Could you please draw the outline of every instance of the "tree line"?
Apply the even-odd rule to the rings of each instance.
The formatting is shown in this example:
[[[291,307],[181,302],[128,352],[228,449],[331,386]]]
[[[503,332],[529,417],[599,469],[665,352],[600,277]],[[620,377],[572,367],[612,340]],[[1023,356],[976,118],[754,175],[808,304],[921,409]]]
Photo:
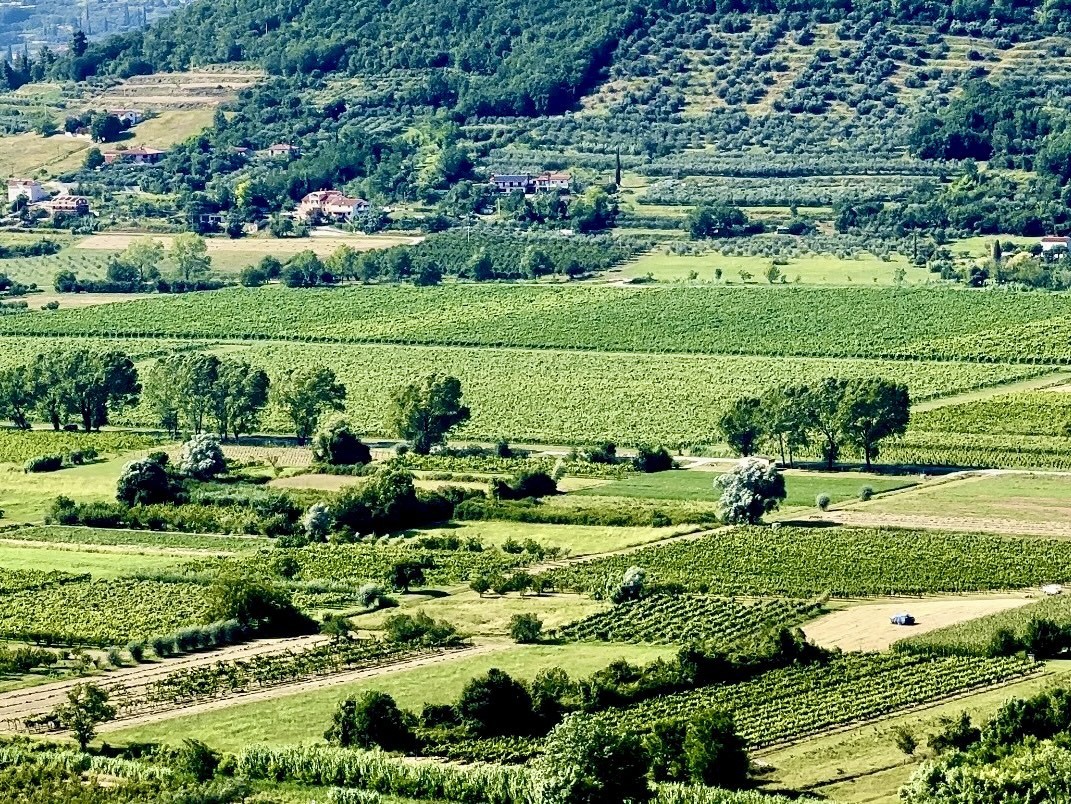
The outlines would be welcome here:
[[[740,456],[749,456],[765,445],[779,452],[783,464],[791,466],[797,453],[816,445],[829,470],[833,468],[845,447],[854,448],[862,454],[868,469],[878,456],[881,441],[906,432],[910,414],[910,395],[905,385],[878,378],[852,379],[826,378],[816,383],[772,387],[759,397],[749,396],[738,399],[722,414],[717,426],[726,443]]]

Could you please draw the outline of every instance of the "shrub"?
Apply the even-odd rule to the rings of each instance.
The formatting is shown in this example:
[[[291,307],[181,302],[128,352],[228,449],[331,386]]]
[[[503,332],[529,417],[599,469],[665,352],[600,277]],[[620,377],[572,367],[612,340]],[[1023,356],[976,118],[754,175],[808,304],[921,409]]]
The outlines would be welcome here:
[[[63,454],[53,454],[51,455],[44,455],[31,458],[24,464],[24,473],[39,473],[56,471],[63,468],[64,458]]]
[[[123,665],[122,657],[120,651],[117,647],[111,647],[106,654],[106,662],[113,667],[122,667]]]
[[[828,510],[831,500],[830,495],[823,493],[816,496],[816,505],[820,510],[824,511]]]
[[[391,696],[377,691],[368,691],[357,697],[349,697],[341,701],[334,714],[332,725],[325,734],[326,739],[343,747],[353,747],[369,749],[378,747],[388,751],[404,751],[413,744],[413,736],[399,707]]]
[[[486,737],[526,734],[531,727],[533,713],[531,696],[523,685],[498,668],[492,668],[486,675],[471,679],[463,689],[457,704],[458,713],[476,734]]]
[[[904,725],[898,725],[893,731],[894,741],[898,749],[907,756],[912,756],[915,752],[918,746],[918,741],[913,731]]]
[[[642,568],[634,566],[626,570],[620,583],[613,586],[609,596],[613,603],[618,604],[633,600],[638,600],[643,596],[646,586],[646,572]]]
[[[454,645],[461,641],[453,625],[443,621],[436,621],[422,611],[414,615],[396,614],[387,618],[384,624],[385,637],[387,641],[396,644],[417,645],[429,647]]]
[[[548,473],[540,471],[526,471],[519,474],[511,483],[501,480],[495,480],[492,485],[492,497],[501,500],[516,500],[552,496],[558,493],[556,482]]]
[[[509,626],[510,637],[519,644],[530,644],[538,642],[542,635],[543,621],[534,614],[528,613],[523,613],[512,616]]]
[[[147,505],[169,502],[173,496],[173,489],[171,481],[163,464],[149,456],[148,458],[130,462],[125,465],[118,481],[116,496],[118,500],[128,506]]]
[[[671,470],[674,465],[672,457],[664,447],[653,448],[646,445],[642,445],[637,448],[637,453],[632,462],[638,472],[651,473]]]
[[[874,493],[874,489],[869,485],[865,485],[860,489],[859,494],[859,500],[864,502],[868,501],[873,498]]]
[[[305,536],[312,542],[322,542],[326,540],[333,524],[333,518],[329,508],[324,502],[316,502],[308,508],[302,520],[302,525]]]
[[[145,650],[145,646],[143,642],[137,641],[132,641],[127,646],[127,650],[130,655],[133,662],[140,663],[143,661]]]
[[[364,465],[371,462],[371,453],[369,447],[362,442],[356,430],[348,419],[337,417],[328,422],[316,433],[313,443],[313,456],[315,461],[334,466]]]

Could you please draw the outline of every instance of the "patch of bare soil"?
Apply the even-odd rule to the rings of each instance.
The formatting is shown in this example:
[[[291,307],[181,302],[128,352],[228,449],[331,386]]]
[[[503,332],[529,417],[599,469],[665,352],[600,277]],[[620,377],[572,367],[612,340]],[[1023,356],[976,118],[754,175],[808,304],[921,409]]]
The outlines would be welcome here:
[[[810,640],[825,648],[839,648],[846,651],[878,651],[886,649],[897,640],[1024,605],[1033,601],[1024,594],[990,597],[936,598],[921,599],[911,598],[856,606],[822,616],[804,626],[803,631]],[[889,618],[904,611],[916,618],[916,624],[912,626],[898,626],[891,623]]]

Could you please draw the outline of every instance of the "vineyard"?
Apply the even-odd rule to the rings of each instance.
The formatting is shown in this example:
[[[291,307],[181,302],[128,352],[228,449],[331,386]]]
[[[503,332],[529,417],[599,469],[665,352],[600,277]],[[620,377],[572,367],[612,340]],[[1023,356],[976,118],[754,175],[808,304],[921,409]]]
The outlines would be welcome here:
[[[1021,659],[986,659],[955,657],[930,658],[879,654],[850,654],[824,665],[794,667],[768,672],[755,679],[739,683],[706,687],[694,691],[657,698],[626,709],[611,710],[596,717],[627,733],[643,733],[659,720],[687,716],[703,709],[724,709],[732,713],[739,733],[755,748],[799,738],[840,724],[878,717],[968,690],[1000,683],[1034,672],[1039,666]]]
[[[923,288],[900,290],[873,288],[620,288],[589,286],[451,285],[434,288],[399,286],[343,288],[327,290],[237,289],[147,299],[121,304],[0,318],[0,333],[15,335],[247,339],[576,349],[636,352],[959,360],[984,362],[1051,363],[1071,361],[1071,321],[1062,298],[1053,294],[1022,294]]]
[[[775,385],[816,380],[829,376],[852,378],[879,376],[907,383],[916,400],[1012,381],[1035,374],[1034,367],[959,363],[815,359],[785,359],[692,355],[630,355],[593,352],[418,347],[258,344],[242,350],[242,356],[276,376],[293,365],[313,363],[329,364],[348,387],[347,409],[364,430],[380,433],[392,392],[416,376],[437,371],[459,377],[474,417],[459,433],[467,437],[492,440],[504,433],[515,439],[547,443],[582,443],[607,439],[623,443],[709,443],[718,439],[715,413],[743,394],[758,394]],[[267,421],[274,428],[286,430],[286,421],[276,417]],[[658,398],[658,406],[645,406],[641,400]],[[148,425],[147,414],[137,410],[138,421]],[[711,416],[696,416],[696,410],[711,411]]]
[[[747,602],[703,596],[684,595],[680,596],[655,596],[623,604],[607,611],[599,612],[555,630],[556,638],[571,641],[643,642],[657,644],[706,644],[723,651],[746,648],[759,636],[784,627],[796,626],[821,612],[820,604],[778,599],[754,602]]]
[[[106,528],[39,526],[22,528],[7,534],[13,538],[23,541],[63,545],[90,545],[165,548],[222,552],[241,552],[270,546],[271,542],[267,538],[249,536],[237,537],[208,534],[195,534],[172,532],[125,530]]]
[[[601,594],[609,580],[618,581],[630,566],[644,567],[657,582],[680,583],[690,592],[724,595],[764,595],[808,598],[827,593],[837,596],[934,593],[1019,588],[1071,580],[1071,541],[1008,538],[979,534],[855,528],[806,528],[780,527],[724,529],[702,538],[646,548],[624,555],[611,556],[551,571],[547,577],[556,588]]]
[[[1046,619],[1065,627],[1071,624],[1071,600],[1064,595],[1042,599],[1034,603],[939,629],[894,643],[893,650],[906,654],[984,656],[989,655],[995,635],[1005,629],[1018,638],[1025,636],[1028,624],[1033,620]]]
[[[0,595],[6,595],[17,592],[33,592],[51,588],[73,582],[87,580],[86,576],[73,574],[54,570],[50,571],[7,569],[0,568]]]
[[[119,579],[106,581],[82,580],[46,588],[5,593],[0,598],[0,638],[26,641],[49,645],[89,645],[101,647],[126,643],[134,639],[145,640],[189,626],[204,623],[207,611],[203,587],[193,584],[175,584],[152,581]]]
[[[103,455],[116,455],[139,450],[150,449],[160,443],[160,439],[149,435],[113,431],[89,433],[59,432],[49,430],[27,431],[1,429],[0,434],[0,463],[22,464],[35,456],[67,453],[92,449]]]
[[[1068,435],[1067,426],[1071,418],[1071,393],[1035,391],[1024,393],[1003,395],[959,405],[951,405],[916,413],[911,421],[913,429],[927,432],[977,434],[992,436],[1035,436],[1064,437]]]
[[[691,177],[684,179],[661,179],[648,186],[639,204],[676,205],[714,203],[732,204],[740,206],[805,206],[814,207],[829,206],[847,200],[857,201],[865,199],[886,201],[902,199],[928,180],[924,177],[894,176],[850,176],[824,177],[820,184],[806,177]]]

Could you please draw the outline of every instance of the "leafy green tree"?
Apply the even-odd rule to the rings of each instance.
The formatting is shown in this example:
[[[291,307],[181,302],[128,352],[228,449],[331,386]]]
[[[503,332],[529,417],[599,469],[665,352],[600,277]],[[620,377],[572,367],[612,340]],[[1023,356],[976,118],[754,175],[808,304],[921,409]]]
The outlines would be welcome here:
[[[80,349],[61,354],[60,363],[66,370],[66,379],[68,412],[77,415],[81,418],[84,430],[88,432],[108,423],[110,412],[118,412],[126,407],[136,405],[140,397],[141,387],[138,381],[138,373],[133,362],[126,354],[117,351],[95,352],[88,349]]]
[[[101,143],[113,142],[123,133],[124,129],[121,121],[115,115],[103,113],[95,115],[90,126],[90,133],[94,142]]]
[[[237,443],[243,433],[253,433],[260,425],[263,413],[269,402],[270,380],[266,372],[241,359],[224,359],[219,362],[215,380],[211,390],[211,415],[218,433],[225,439],[231,434]]]
[[[29,366],[13,366],[0,370],[0,416],[10,419],[16,428],[26,431],[32,427],[30,418],[35,401],[34,394],[34,386]]]
[[[690,235],[694,239],[701,239],[723,237],[731,237],[744,233],[749,223],[746,214],[739,208],[721,204],[703,204],[694,208],[687,217],[687,224]]]
[[[88,47],[88,39],[84,31],[77,29],[72,36],[69,48],[70,54],[76,58],[80,58],[86,54]]]
[[[720,493],[719,503],[725,522],[732,524],[757,524],[765,514],[777,509],[786,496],[784,478],[773,463],[759,458],[748,457],[741,459],[733,470],[716,478],[713,488]]]
[[[479,249],[472,255],[463,268],[462,275],[475,281],[488,281],[495,278],[495,268],[493,260],[487,252],[483,249]]]
[[[179,470],[184,474],[201,481],[209,480],[214,477],[227,471],[226,461],[218,439],[214,434],[200,434],[194,436],[183,444],[179,464]]]
[[[324,283],[328,274],[327,268],[313,250],[305,250],[295,255],[284,265],[281,275],[282,282],[288,287],[293,288],[314,287]]]
[[[544,249],[534,246],[529,246],[525,251],[521,261],[520,269],[523,275],[530,279],[536,279],[542,276],[551,275],[554,271],[554,263]]]
[[[619,733],[590,715],[574,714],[568,716],[548,735],[543,752],[534,763],[533,804],[643,804],[654,797],[647,778],[648,758],[636,735]]]
[[[867,469],[871,468],[871,462],[878,454],[880,441],[906,432],[910,415],[910,397],[906,385],[877,378],[855,380],[847,385],[842,403],[843,432],[846,442],[863,452]]]
[[[352,280],[357,278],[360,259],[359,253],[350,246],[344,244],[334,251],[326,260],[325,267],[337,280]]]
[[[160,241],[150,238],[134,240],[120,255],[119,259],[125,264],[133,267],[137,272],[138,281],[142,283],[157,279],[160,275],[160,268],[165,256],[165,250],[163,245]]]
[[[405,751],[414,745],[413,735],[405,720],[405,715],[390,695],[376,691],[367,691],[356,697],[351,696],[340,702],[334,714],[332,725],[325,734],[327,741],[341,746],[365,749],[379,748],[388,751]]]
[[[685,782],[689,780],[688,766],[684,751],[684,742],[686,737],[688,724],[686,718],[669,718],[654,723],[643,743],[650,759],[651,777],[657,782]]]
[[[512,616],[509,625],[509,633],[514,642],[521,644],[528,644],[537,643],[542,636],[543,622],[539,617],[531,613],[523,613]]]
[[[469,420],[471,414],[469,408],[461,404],[462,392],[460,381],[455,377],[432,374],[417,382],[397,390],[394,395],[389,415],[390,427],[397,436],[408,441],[417,454],[428,454],[433,446],[444,443],[449,432],[457,426]]]
[[[339,411],[343,409],[346,392],[345,386],[338,382],[336,375],[331,369],[322,366],[298,368],[290,370],[272,389],[274,403],[292,424],[298,439],[303,443],[315,432],[321,415],[328,410]]]
[[[343,417],[335,417],[318,430],[314,439],[313,450],[314,459],[320,463],[339,466],[363,465],[371,462],[371,451],[361,440],[360,436],[350,420]]]
[[[83,165],[83,169],[87,171],[95,170],[104,165],[105,161],[103,154],[99,148],[93,147],[88,150]]]
[[[200,783],[207,782],[213,778],[221,762],[220,754],[212,749],[206,744],[198,740],[186,738],[176,753],[173,766],[178,773],[188,776]]]
[[[817,432],[821,440],[823,457],[827,465],[827,469],[832,470],[839,456],[845,436],[845,428],[844,401],[848,385],[846,380],[835,378],[826,378],[815,385],[807,387],[806,392],[800,399],[807,416],[809,426]]]
[[[463,688],[457,704],[458,713],[464,722],[478,735],[486,737],[527,734],[532,724],[532,703],[530,695],[525,687],[506,673],[493,667],[486,675],[471,679]]]
[[[74,686],[67,694],[67,701],[54,710],[53,715],[63,728],[72,732],[81,750],[85,751],[96,734],[98,724],[114,719],[117,713],[115,707],[109,704],[109,693],[94,683],[81,683]]]
[[[750,762],[746,749],[746,742],[738,735],[731,714],[716,710],[707,710],[692,717],[688,724],[683,749],[690,777],[693,783],[714,787],[730,789],[741,789],[747,784],[750,768]]]
[[[266,579],[234,572],[225,571],[220,573],[207,590],[208,619],[212,621],[224,621],[233,620],[266,633],[308,633],[315,630],[315,624],[295,609],[288,591]]]
[[[719,419],[717,426],[723,438],[733,451],[743,457],[752,456],[764,433],[764,414],[760,400],[754,397],[744,397],[735,400]]]
[[[33,389],[32,394],[38,414],[52,425],[53,429],[58,431],[69,420],[73,393],[69,368],[65,355],[58,351],[37,354],[30,366],[30,380]]]
[[[809,439],[809,420],[806,408],[802,401],[808,390],[802,386],[774,387],[764,393],[759,404],[762,414],[764,428],[768,437],[775,439],[780,453],[782,464],[790,466],[794,463],[794,455],[796,451],[807,446]]]
[[[174,496],[174,486],[163,463],[150,457],[129,462],[125,465],[117,482],[116,499],[129,506],[150,505],[170,502]]]
[[[206,275],[211,267],[211,258],[207,252],[207,244],[204,238],[196,234],[186,233],[175,237],[172,245],[171,256],[177,267],[178,275],[187,282]]]

